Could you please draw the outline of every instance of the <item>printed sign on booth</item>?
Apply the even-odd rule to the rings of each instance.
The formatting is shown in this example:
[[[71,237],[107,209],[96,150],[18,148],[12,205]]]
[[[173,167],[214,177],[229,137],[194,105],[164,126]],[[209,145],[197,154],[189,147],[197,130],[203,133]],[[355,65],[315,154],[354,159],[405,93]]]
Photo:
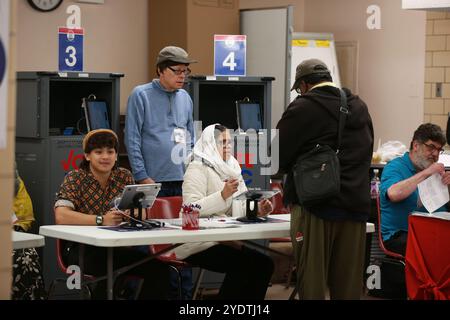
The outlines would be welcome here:
[[[214,35],[214,76],[246,76],[246,35]]]
[[[59,71],[83,71],[83,51],[84,29],[73,29],[65,27],[59,27]]]

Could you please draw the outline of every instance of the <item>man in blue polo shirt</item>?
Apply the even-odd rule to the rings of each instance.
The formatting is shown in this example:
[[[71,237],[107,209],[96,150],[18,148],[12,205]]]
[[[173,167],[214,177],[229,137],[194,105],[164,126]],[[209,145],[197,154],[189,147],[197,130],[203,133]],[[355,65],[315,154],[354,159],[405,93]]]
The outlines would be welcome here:
[[[450,172],[446,172],[443,164],[437,162],[446,142],[446,139],[440,127],[434,124],[427,123],[419,126],[415,132],[410,145],[410,150],[401,157],[396,158],[387,164],[382,173],[380,189],[381,213],[381,230],[384,243],[388,250],[405,255],[406,247],[408,224],[408,217],[412,212],[417,211],[426,212],[418,193],[418,184],[437,172],[442,176],[442,182],[446,185],[450,185]],[[444,206],[437,211],[448,211]]]

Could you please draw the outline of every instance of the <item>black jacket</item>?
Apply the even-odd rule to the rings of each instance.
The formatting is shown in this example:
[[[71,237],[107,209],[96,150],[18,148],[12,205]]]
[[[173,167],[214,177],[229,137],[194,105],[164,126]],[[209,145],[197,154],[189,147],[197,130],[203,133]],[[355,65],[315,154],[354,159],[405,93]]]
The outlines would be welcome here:
[[[373,130],[371,118],[366,105],[359,97],[352,94],[348,89],[344,89],[347,96],[347,102],[349,109],[343,134],[341,146],[338,156],[341,168],[341,190],[340,194],[308,209],[313,213],[324,219],[339,220],[347,219],[361,221],[365,221],[370,211],[369,172],[373,148]],[[298,204],[295,188],[292,178],[292,167],[298,156],[310,150],[317,144],[325,144],[336,150],[340,99],[340,92],[337,88],[330,86],[316,88],[297,98],[287,108],[277,126],[279,130],[279,150],[280,172],[288,174],[285,184],[284,198],[285,204]]]

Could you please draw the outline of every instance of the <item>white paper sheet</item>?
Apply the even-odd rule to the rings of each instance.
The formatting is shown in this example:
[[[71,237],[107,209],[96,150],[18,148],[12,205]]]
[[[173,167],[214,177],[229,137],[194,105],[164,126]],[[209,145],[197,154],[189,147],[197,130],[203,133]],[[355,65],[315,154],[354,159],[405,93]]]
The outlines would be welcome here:
[[[439,158],[438,162],[444,164],[445,167],[450,167],[450,154],[444,153],[439,155]]]
[[[437,172],[425,180],[418,184],[418,188],[420,199],[427,211],[431,213],[441,207],[449,201],[449,194],[448,187],[442,183],[442,178]]]

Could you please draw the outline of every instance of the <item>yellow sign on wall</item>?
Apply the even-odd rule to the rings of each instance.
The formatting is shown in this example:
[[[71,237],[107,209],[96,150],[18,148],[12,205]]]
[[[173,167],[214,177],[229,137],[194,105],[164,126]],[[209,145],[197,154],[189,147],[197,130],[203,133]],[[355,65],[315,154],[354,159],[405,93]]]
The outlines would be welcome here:
[[[300,40],[296,39],[298,40],[292,40],[292,46],[301,47],[307,47],[309,44],[309,40]]]
[[[316,47],[329,48],[330,46],[330,41],[328,40],[315,40]]]

